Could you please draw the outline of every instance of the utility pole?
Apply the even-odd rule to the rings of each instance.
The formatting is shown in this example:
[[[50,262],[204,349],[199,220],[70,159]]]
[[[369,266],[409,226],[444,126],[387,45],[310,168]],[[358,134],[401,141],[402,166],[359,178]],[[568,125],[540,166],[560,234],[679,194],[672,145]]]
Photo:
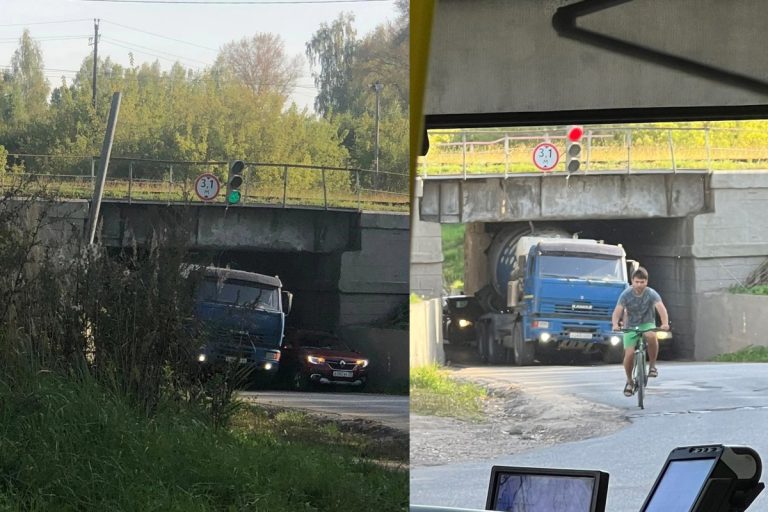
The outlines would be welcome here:
[[[94,19],[94,38],[93,67],[92,90],[92,104],[95,110],[96,106],[97,82],[97,68],[98,46],[99,35],[98,34],[99,23],[99,19]]]
[[[380,108],[380,93],[384,87],[378,80],[370,87],[375,91],[376,95],[375,131],[375,169],[374,188],[378,188],[379,176],[379,130]]]

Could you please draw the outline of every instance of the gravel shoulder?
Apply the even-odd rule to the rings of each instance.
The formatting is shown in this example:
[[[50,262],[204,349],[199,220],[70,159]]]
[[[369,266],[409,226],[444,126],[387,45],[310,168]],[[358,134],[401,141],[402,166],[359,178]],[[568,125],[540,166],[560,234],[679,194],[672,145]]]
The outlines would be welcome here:
[[[485,420],[477,422],[463,421],[458,419],[410,414],[410,467],[439,465],[479,460],[517,453],[532,449],[608,435],[626,426],[630,422],[620,410],[601,404],[593,403],[571,395],[523,391],[520,386],[489,387],[489,398],[484,404]]]

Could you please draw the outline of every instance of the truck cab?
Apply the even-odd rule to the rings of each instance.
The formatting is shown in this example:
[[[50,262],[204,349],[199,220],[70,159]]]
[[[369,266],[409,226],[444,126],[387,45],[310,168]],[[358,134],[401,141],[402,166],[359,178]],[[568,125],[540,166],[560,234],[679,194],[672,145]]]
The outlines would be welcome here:
[[[228,367],[247,373],[252,379],[271,380],[278,370],[285,327],[285,321],[291,307],[292,295],[282,289],[280,278],[256,273],[217,267],[200,268],[202,275],[195,288],[194,318],[203,342],[197,355],[197,362],[202,373],[210,373]]]
[[[568,349],[589,353],[601,352],[608,361],[621,353],[620,337],[612,332],[611,316],[619,296],[628,286],[626,255],[621,245],[606,245],[595,240],[573,239],[539,239],[524,236],[518,244],[518,249],[528,253],[518,264],[520,279],[510,281],[509,303],[519,315],[522,323],[522,335],[529,357],[533,351],[543,356],[552,351]]]

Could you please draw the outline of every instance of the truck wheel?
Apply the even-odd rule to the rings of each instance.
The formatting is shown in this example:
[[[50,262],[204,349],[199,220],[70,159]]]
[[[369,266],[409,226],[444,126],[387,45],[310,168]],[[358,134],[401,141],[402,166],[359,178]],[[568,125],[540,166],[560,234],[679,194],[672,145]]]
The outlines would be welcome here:
[[[512,331],[513,347],[515,364],[518,366],[526,366],[532,364],[534,360],[534,354],[535,348],[533,343],[526,343],[523,338],[521,326],[519,322],[516,322],[513,326]]]

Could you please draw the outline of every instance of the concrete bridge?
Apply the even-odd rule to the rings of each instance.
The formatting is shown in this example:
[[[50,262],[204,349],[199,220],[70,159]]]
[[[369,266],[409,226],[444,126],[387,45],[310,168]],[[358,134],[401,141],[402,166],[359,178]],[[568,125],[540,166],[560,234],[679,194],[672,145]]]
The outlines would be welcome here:
[[[105,200],[101,208],[102,226],[100,237],[105,245],[116,250],[145,245],[154,234],[166,237],[172,232],[175,241],[187,245],[197,263],[218,265],[280,276],[286,288],[295,294],[292,322],[317,328],[330,328],[377,323],[384,320],[407,301],[409,290],[407,281],[409,234],[408,216],[404,214],[375,213],[346,209],[246,205],[228,208],[223,204],[168,204],[160,202],[135,202]],[[50,213],[54,221],[48,229],[47,238],[62,243],[71,243],[73,233],[78,241],[87,223],[89,200],[60,202]]]
[[[712,173],[691,172],[665,173],[597,173],[585,175],[529,175],[511,176],[506,181],[498,176],[460,177],[427,177],[417,188],[419,220],[413,224],[411,286],[413,292],[428,296],[439,296],[442,290],[442,252],[439,223],[465,223],[465,292],[473,293],[487,281],[488,264],[485,252],[495,232],[510,224],[556,225],[589,238],[603,239],[608,243],[622,243],[631,258],[639,260],[650,271],[650,285],[660,291],[669,309],[678,343],[678,357],[693,359],[697,356],[696,344],[705,342],[708,333],[695,323],[698,304],[709,292],[726,289],[739,284],[768,257],[768,217],[763,213],[768,202],[768,171],[724,171]]]

